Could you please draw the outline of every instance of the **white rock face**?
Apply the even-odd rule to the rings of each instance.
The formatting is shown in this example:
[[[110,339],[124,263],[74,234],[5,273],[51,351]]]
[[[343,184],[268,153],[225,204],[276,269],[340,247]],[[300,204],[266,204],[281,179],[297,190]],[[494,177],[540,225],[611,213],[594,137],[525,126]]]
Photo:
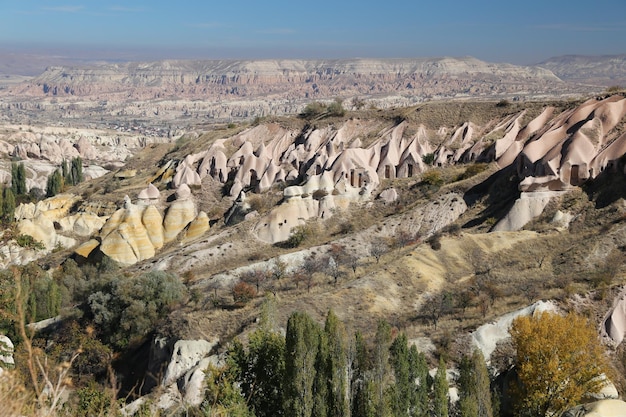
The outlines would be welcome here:
[[[201,360],[207,357],[216,344],[216,341],[211,342],[204,340],[180,340],[175,343],[172,356],[166,370],[162,383],[163,386],[168,386],[175,382],[193,368],[199,364]]]
[[[491,355],[495,349],[498,342],[510,337],[509,330],[513,320],[517,317],[522,316],[533,316],[545,311],[556,312],[557,310],[556,306],[551,302],[539,301],[523,309],[512,312],[500,317],[494,322],[488,323],[481,326],[471,334],[472,343],[483,353],[486,361],[489,361]]]
[[[541,214],[552,198],[560,196],[564,192],[549,191],[545,192],[535,192],[529,193],[525,192],[521,193],[520,198],[516,200],[513,206],[505,216],[494,226],[493,231],[512,231],[519,230],[530,221]]]

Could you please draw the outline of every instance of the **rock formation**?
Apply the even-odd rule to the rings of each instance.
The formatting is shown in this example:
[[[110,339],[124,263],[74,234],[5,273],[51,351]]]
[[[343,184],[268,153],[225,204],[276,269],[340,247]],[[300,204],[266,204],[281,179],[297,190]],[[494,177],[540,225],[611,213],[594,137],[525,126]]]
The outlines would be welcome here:
[[[626,415],[626,402],[618,399],[607,399],[577,406],[567,411],[562,414],[563,417],[618,417]]]

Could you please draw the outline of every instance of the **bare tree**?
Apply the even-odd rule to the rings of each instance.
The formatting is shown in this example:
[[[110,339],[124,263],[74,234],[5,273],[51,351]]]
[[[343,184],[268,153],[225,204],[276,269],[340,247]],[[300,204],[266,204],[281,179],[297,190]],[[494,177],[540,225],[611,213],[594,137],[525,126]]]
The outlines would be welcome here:
[[[450,312],[453,302],[452,294],[448,292],[440,292],[442,293],[432,294],[426,297],[422,306],[421,312],[424,317],[431,322],[435,329],[437,328],[438,320],[446,314]]]
[[[256,285],[256,292],[259,293],[261,285],[267,280],[268,276],[268,272],[258,269],[251,269],[253,270],[248,270],[241,273],[239,277],[241,281],[251,285]]]
[[[370,248],[370,255],[376,259],[376,263],[378,263],[381,256],[389,251],[389,247],[385,240],[381,238],[377,238],[371,243]]]

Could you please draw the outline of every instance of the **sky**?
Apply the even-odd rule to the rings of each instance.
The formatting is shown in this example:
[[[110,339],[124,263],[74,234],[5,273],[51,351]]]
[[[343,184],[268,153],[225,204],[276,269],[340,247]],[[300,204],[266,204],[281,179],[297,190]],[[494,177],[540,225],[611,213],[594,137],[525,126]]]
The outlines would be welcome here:
[[[180,58],[225,59],[290,58],[397,58],[451,56],[472,56],[486,61],[533,64],[553,56],[572,54],[605,55],[626,53],[626,0],[497,0],[377,0],[346,1],[198,0],[149,0],[74,0],[0,0],[0,48],[94,59],[118,59],[122,60]]]

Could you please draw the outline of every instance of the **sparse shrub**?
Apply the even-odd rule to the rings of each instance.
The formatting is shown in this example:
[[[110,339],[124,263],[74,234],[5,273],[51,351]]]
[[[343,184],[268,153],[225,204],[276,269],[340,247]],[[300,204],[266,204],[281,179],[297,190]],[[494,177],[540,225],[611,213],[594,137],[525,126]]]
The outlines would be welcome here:
[[[234,302],[238,304],[245,305],[256,296],[256,291],[254,287],[244,282],[239,282],[233,287],[232,292]]]
[[[503,99],[496,103],[496,107],[497,107],[501,108],[510,106],[511,103],[507,99]]]
[[[440,240],[441,238],[440,234],[435,234],[429,238],[427,242],[428,242],[431,248],[436,251],[441,249],[442,245]]]
[[[44,250],[45,248],[44,244],[40,241],[36,241],[32,236],[28,235],[20,234],[15,239],[17,244],[21,247],[35,249],[40,250]]]
[[[459,175],[457,179],[458,181],[470,178],[486,170],[488,166],[488,164],[482,163],[476,163],[469,165],[466,169],[463,174]]]
[[[618,85],[612,85],[614,86],[609,86],[606,90],[607,93],[611,94],[620,92],[624,90],[624,88]]]
[[[236,124],[231,122],[232,123],[228,123],[227,127],[228,129],[232,129],[236,127]]]
[[[301,117],[308,119],[317,117],[323,114],[326,110],[326,106],[322,103],[315,101],[306,105],[304,109],[301,114]]]
[[[497,222],[497,219],[494,217],[488,217],[484,222],[485,225],[489,227],[490,227],[494,226]]]
[[[362,98],[358,97],[354,97],[352,100],[352,104],[353,106],[356,110],[360,110],[365,107],[365,102]]]
[[[383,255],[389,251],[389,246],[385,240],[381,238],[377,238],[371,243],[370,248],[370,255],[376,259],[376,263],[378,263],[380,259]]]
[[[435,187],[439,187],[443,185],[444,184],[444,180],[441,175],[439,171],[433,170],[429,170],[422,175],[422,183]]]
[[[328,106],[327,111],[329,116],[339,117],[343,117],[345,114],[345,110],[343,107],[342,100],[338,98],[337,98]]]
[[[434,163],[435,157],[434,153],[428,153],[422,156],[422,160],[425,164],[430,165],[431,165]]]

